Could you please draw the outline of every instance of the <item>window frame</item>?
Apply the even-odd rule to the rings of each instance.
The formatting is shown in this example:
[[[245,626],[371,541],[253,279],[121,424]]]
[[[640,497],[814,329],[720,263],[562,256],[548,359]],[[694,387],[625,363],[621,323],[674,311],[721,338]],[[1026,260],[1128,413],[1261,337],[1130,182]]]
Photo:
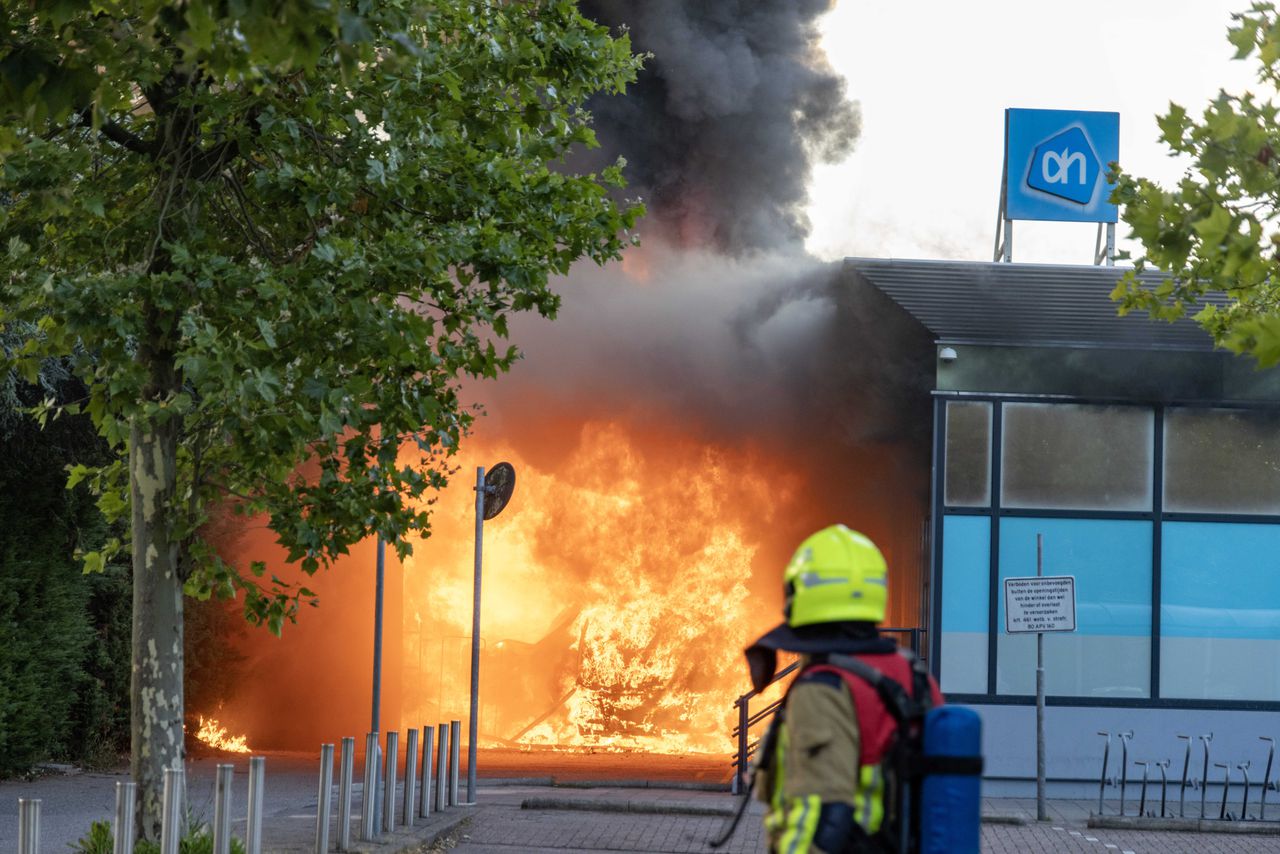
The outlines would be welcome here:
[[[1033,705],[1034,695],[997,694],[998,638],[1002,631],[998,623],[1000,520],[1013,517],[1147,520],[1152,526],[1150,698],[1103,698],[1087,696],[1054,695],[1046,700],[1058,706],[1280,711],[1280,700],[1223,700],[1162,697],[1160,689],[1162,538],[1164,522],[1230,522],[1263,525],[1280,525],[1280,515],[1231,512],[1164,512],[1165,414],[1168,409],[1232,410],[1265,411],[1280,414],[1280,402],[1171,400],[1159,401],[1053,395],[973,392],[934,390],[934,434],[931,515],[930,626],[941,628],[943,585],[942,572],[943,522],[945,516],[988,516],[990,525],[987,691],[982,694],[949,694],[955,702],[995,705]],[[1001,486],[1003,405],[1009,403],[1073,404],[1134,407],[1153,411],[1151,471],[1152,504],[1148,510],[1067,510],[1030,507],[1008,508],[1002,506]],[[992,407],[990,462],[991,501],[988,507],[954,506],[944,504],[946,465],[946,403],[956,401],[989,402]],[[935,672],[941,661],[941,630],[929,632],[930,660]]]

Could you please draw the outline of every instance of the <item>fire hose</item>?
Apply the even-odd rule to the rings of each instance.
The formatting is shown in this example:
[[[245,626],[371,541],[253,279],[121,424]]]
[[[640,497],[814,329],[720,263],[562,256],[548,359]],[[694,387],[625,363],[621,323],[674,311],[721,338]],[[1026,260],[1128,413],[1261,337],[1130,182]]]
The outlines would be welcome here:
[[[779,720],[776,716],[766,731],[765,735],[758,745],[755,765],[751,770],[750,777],[744,790],[738,807],[719,837],[707,842],[710,848],[717,849],[726,844],[735,832],[750,803],[752,794],[759,775],[763,771],[767,771],[776,747],[777,734],[779,727]]]

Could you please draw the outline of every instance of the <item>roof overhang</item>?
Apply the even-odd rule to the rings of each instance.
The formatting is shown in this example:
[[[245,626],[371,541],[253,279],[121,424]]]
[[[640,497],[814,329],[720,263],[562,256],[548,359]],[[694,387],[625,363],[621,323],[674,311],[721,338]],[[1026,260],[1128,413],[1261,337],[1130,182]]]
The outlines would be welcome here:
[[[1171,323],[1153,320],[1143,312],[1120,317],[1110,295],[1119,279],[1129,268],[1096,266],[892,259],[848,258],[845,263],[922,323],[941,343],[1047,347],[1092,347],[1194,351],[1213,351],[1212,337],[1193,321],[1185,317]],[[1155,286],[1164,278],[1160,273],[1143,273],[1142,280]]]

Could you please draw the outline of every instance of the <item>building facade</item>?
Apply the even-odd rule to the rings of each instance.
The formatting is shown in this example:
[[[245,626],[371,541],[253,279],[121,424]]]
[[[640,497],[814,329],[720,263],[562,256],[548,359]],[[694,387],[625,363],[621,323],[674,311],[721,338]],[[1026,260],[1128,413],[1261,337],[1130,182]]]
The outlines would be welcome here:
[[[1043,537],[1044,574],[1075,576],[1077,631],[1045,635],[1047,769],[1056,794],[1096,794],[1105,733],[1134,732],[1130,760],[1172,761],[1179,774],[1190,735],[1199,772],[1201,735],[1210,734],[1213,762],[1253,762],[1255,780],[1267,758],[1266,738],[1280,736],[1280,375],[1213,348],[1207,334],[1189,320],[1166,325],[1143,316],[1119,317],[1108,296],[1120,273],[1115,268],[850,259],[850,270],[893,299],[934,334],[938,355],[934,400],[934,446],[928,619],[931,664],[950,700],[976,707],[984,718],[989,794],[1023,793],[1034,776],[1035,636],[1004,633],[1003,578],[1036,575],[1037,537]]]

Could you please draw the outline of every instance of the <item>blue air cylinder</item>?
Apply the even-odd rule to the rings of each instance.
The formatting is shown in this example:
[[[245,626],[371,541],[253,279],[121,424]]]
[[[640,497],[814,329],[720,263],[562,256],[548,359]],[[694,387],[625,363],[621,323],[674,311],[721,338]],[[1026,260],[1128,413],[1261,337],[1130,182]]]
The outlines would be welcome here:
[[[922,854],[980,854],[981,787],[981,720],[975,711],[961,706],[945,705],[930,710],[925,717],[923,741],[924,767],[919,814],[921,847]]]

